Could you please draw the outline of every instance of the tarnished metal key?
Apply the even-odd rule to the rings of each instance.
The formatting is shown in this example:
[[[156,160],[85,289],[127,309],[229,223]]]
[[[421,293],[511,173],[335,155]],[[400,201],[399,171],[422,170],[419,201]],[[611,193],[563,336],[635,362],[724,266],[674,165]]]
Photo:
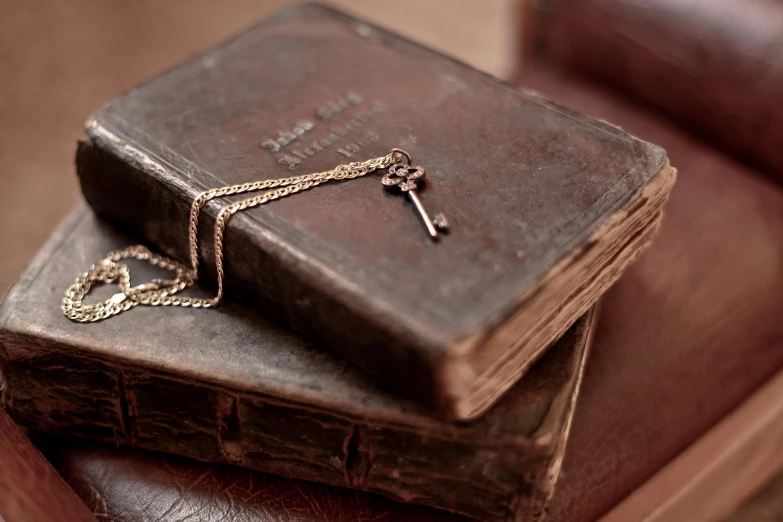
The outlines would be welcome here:
[[[407,195],[416,208],[426,227],[432,239],[438,239],[439,235],[439,231],[446,231],[448,227],[447,219],[443,213],[436,214],[434,219],[430,218],[428,213],[424,208],[417,194],[417,185],[425,180],[425,172],[424,168],[412,165],[410,155],[406,152],[399,149],[393,149],[393,152],[398,152],[407,158],[409,164],[398,163],[390,167],[389,172],[383,177],[382,183],[386,189],[395,190]]]

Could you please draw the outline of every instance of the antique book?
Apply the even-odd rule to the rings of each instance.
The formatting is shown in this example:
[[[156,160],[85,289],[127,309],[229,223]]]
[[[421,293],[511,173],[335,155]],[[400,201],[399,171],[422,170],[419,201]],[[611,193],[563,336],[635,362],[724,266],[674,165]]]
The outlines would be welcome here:
[[[179,454],[206,461],[226,462],[277,474],[379,493],[400,501],[433,506],[491,521],[526,520],[542,510],[557,480],[589,345],[592,311],[579,320],[497,404],[478,420],[459,424],[435,419],[421,406],[380,389],[374,380],[334,353],[316,347],[290,331],[231,301],[207,316],[177,307],[163,314],[156,308],[139,307],[110,321],[86,325],[69,321],[59,309],[62,290],[73,274],[93,258],[130,241],[99,221],[83,204],[61,225],[6,297],[0,309],[0,360],[3,378],[2,401],[19,423],[37,430],[75,435]],[[117,291],[113,284],[99,288],[109,295]]]
[[[319,344],[336,351],[386,385],[451,419],[473,419],[488,409],[577,318],[584,314],[652,238],[675,176],[662,149],[629,136],[617,128],[563,108],[363,22],[323,7],[308,5],[291,8],[122,96],[87,121],[88,141],[80,145],[76,161],[84,195],[95,211],[153,248],[187,261],[190,204],[205,189],[257,180],[326,171],[344,163],[382,156],[395,147],[405,148],[427,171],[427,184],[420,197],[430,212],[444,212],[450,223],[450,234],[433,243],[406,200],[384,192],[378,175],[329,184],[238,214],[229,222],[224,244],[228,291]],[[211,201],[204,210],[200,228],[202,277],[214,278],[212,234],[217,213],[225,201]],[[211,311],[191,311],[192,321],[212,321]]]

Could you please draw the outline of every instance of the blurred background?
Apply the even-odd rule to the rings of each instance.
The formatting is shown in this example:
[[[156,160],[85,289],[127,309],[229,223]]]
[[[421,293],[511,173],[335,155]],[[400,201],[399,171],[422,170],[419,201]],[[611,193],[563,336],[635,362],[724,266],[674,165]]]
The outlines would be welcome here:
[[[555,521],[594,520],[614,508],[603,522],[628,522],[644,511],[651,522],[718,520],[766,482],[766,487],[726,522],[783,522],[783,180],[783,0],[328,0],[330,4],[452,56],[503,79],[517,81],[575,109],[622,126],[626,131],[663,146],[680,174],[655,243],[603,298],[601,326],[593,349],[552,511]],[[80,198],[72,159],[87,116],[119,95],[295,1],[287,0],[68,0],[0,0],[0,297],[55,227]]]
[[[11,284],[60,219],[80,198],[73,162],[76,141],[82,137],[84,120],[93,112],[122,93],[212,45],[236,33],[284,6],[297,3],[291,0],[177,0],[157,1],[38,0],[22,1],[0,0],[0,163],[3,169],[0,179],[0,296]],[[517,45],[516,1],[508,0],[397,0],[393,1],[339,0],[329,3],[448,54],[504,79],[512,74]]]

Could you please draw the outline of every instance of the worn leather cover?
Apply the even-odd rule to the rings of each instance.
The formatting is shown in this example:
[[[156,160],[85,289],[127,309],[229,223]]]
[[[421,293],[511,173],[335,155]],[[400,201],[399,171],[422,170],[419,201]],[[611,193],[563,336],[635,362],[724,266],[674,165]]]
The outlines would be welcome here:
[[[86,206],[79,207],[61,226],[8,294],[0,310],[0,358],[6,383],[1,399],[21,424],[43,431],[71,434],[184,455],[206,461],[225,462],[292,477],[368,490],[405,502],[429,505],[468,514],[487,521],[524,520],[543,509],[558,474],[588,346],[591,314],[579,321],[500,402],[478,421],[459,424],[434,420],[420,406],[381,392],[373,381],[346,362],[232,302],[205,316],[184,308],[165,312],[145,306],[98,324],[72,323],[59,310],[61,295],[71,276],[97,256],[129,241],[98,222]],[[106,297],[117,288],[102,287]],[[139,277],[152,277],[140,269]]]
[[[406,148],[427,171],[428,183],[421,196],[428,210],[447,214],[452,232],[437,244],[429,240],[412,208],[403,199],[383,192],[378,176],[327,185],[234,216],[224,241],[229,290],[319,343],[337,351],[372,374],[381,383],[402,392],[454,419],[476,418],[504,393],[549,345],[583,314],[650,240],[674,176],[662,149],[631,137],[613,127],[520,92],[466,66],[352,18],[318,6],[296,6],[123,96],[93,116],[86,127],[91,142],[81,145],[77,160],[82,187],[89,204],[99,213],[156,248],[184,259],[187,254],[187,219],[190,203],[201,190],[229,184],[327,170],[341,163],[381,156],[394,147]],[[212,277],[211,231],[219,204],[209,204],[201,228],[204,277]],[[190,311],[194,321],[210,321],[211,311]]]
[[[783,1],[771,0],[524,0],[525,10],[524,47],[529,58],[543,58],[564,68],[591,77],[659,110],[672,120],[745,161],[771,173],[783,181],[783,156],[780,152],[783,133]]]

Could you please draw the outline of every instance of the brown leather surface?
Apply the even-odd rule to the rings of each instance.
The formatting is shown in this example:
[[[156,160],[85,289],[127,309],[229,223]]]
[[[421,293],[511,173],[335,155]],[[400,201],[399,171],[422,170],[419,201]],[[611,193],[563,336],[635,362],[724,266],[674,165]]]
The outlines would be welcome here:
[[[783,473],[780,473],[769,481],[756,493],[748,499],[729,516],[725,518],[722,522],[783,522]]]
[[[76,163],[85,198],[97,213],[158,249],[188,259],[188,210],[199,193],[210,188],[330,170],[341,164],[385,155],[393,147],[405,147],[428,172],[422,202],[431,212],[444,211],[452,223],[449,235],[436,244],[428,238],[406,200],[384,192],[377,174],[343,183],[335,182],[244,212],[231,219],[224,239],[227,288],[235,295],[368,371],[380,382],[458,420],[474,419],[528,370],[532,362],[592,304],[642,246],[633,241],[654,228],[663,198],[641,194],[651,185],[665,197],[673,180],[663,150],[578,114],[565,114],[459,63],[361,21],[321,7],[301,6],[289,9],[126,94],[95,114],[87,124],[91,143],[80,148]],[[212,245],[214,219],[226,199],[208,204],[202,213],[200,235],[203,276],[214,277]],[[350,94],[355,101],[324,121],[320,109]],[[313,126],[297,138],[291,131],[301,120]],[[578,250],[589,243],[592,248],[583,257]]]
[[[596,519],[709,428],[783,364],[783,298],[778,290],[783,282],[783,196],[779,187],[674,129],[659,118],[643,114],[634,107],[585,85],[541,75],[529,75],[521,81],[571,106],[624,125],[629,130],[665,145],[682,171],[657,241],[606,296],[599,331],[588,367],[562,475],[552,504],[550,520],[561,522],[588,522]],[[225,496],[212,489],[186,488],[194,480],[175,482],[158,478],[156,468],[177,477],[182,464],[197,478],[201,466],[170,458],[161,469],[153,458],[148,472],[153,485],[166,486],[157,491],[163,508],[153,501],[148,508],[153,513],[166,511],[182,491],[210,492],[204,496],[192,495],[174,506],[198,506],[207,512],[214,506],[225,506]],[[97,508],[121,512],[131,506],[126,494],[106,488]],[[60,470],[89,468],[89,452],[77,452],[68,466],[55,459]],[[98,473],[85,474],[85,498],[92,496]],[[280,498],[295,500],[312,498],[309,491],[296,497],[289,491]],[[123,459],[102,449],[95,459]],[[303,516],[320,507],[320,503],[307,506]],[[137,476],[141,488],[150,488],[142,478]],[[277,517],[287,522],[290,510]]]
[[[637,113],[633,107],[584,87],[540,78],[526,82],[573,106],[626,125],[627,129],[667,146],[681,174],[658,243],[607,296],[598,344],[588,372],[563,481],[555,499],[554,520],[573,522],[592,520],[716,420],[781,364],[783,334],[777,324],[781,315],[780,297],[774,294],[781,284],[781,198],[779,189],[719,153],[704,147],[656,118]],[[225,497],[212,494],[194,500],[203,513],[210,513],[211,502],[221,503]],[[128,497],[123,490],[102,498],[110,510],[115,500]],[[151,485],[166,483],[155,479],[152,468],[144,468]],[[172,491],[188,491],[186,487],[172,483]],[[118,502],[118,510],[132,504]]]
[[[437,421],[423,408],[389,394],[352,365],[230,300],[214,310],[141,307],[108,321],[85,325],[69,321],[58,307],[64,288],[74,275],[106,253],[131,242],[81,204],[53,235],[0,305],[0,368],[7,382],[0,406],[6,405],[19,423],[37,430],[93,438],[215,462],[225,462],[284,476],[366,490],[414,503],[453,510],[490,521],[504,522],[519,512],[540,512],[551,491],[550,473],[558,467],[587,354],[592,326],[591,313],[579,320],[487,414],[469,424]],[[155,272],[135,262],[133,275],[148,281]],[[97,289],[105,299],[117,291],[116,285],[104,285]]]
[[[543,53],[544,58],[560,64],[564,68],[590,76],[662,111],[670,118],[737,156],[783,179],[783,155],[780,151],[783,134],[783,3],[777,0],[575,0],[525,0],[529,8],[524,39],[529,53]]]
[[[623,126],[627,131],[664,146],[680,173],[655,242],[604,297],[601,317],[574,422],[562,476],[552,504],[552,520],[560,522],[594,521],[693,441],[783,365],[783,209],[783,193],[780,186],[683,134],[661,119],[646,114],[618,98],[608,96],[585,84],[540,74],[522,74],[519,82],[578,110]]]
[[[0,522],[95,522],[94,518],[74,493],[35,447],[12,421],[0,407]],[[0,377],[0,394],[2,391],[2,381]]]
[[[138,450],[115,449],[95,443],[82,443],[61,439],[43,439],[42,447],[64,478],[102,522],[283,522],[470,522],[467,518],[446,512],[418,506],[401,504],[367,493],[264,474],[230,466],[201,463],[178,457]]]

